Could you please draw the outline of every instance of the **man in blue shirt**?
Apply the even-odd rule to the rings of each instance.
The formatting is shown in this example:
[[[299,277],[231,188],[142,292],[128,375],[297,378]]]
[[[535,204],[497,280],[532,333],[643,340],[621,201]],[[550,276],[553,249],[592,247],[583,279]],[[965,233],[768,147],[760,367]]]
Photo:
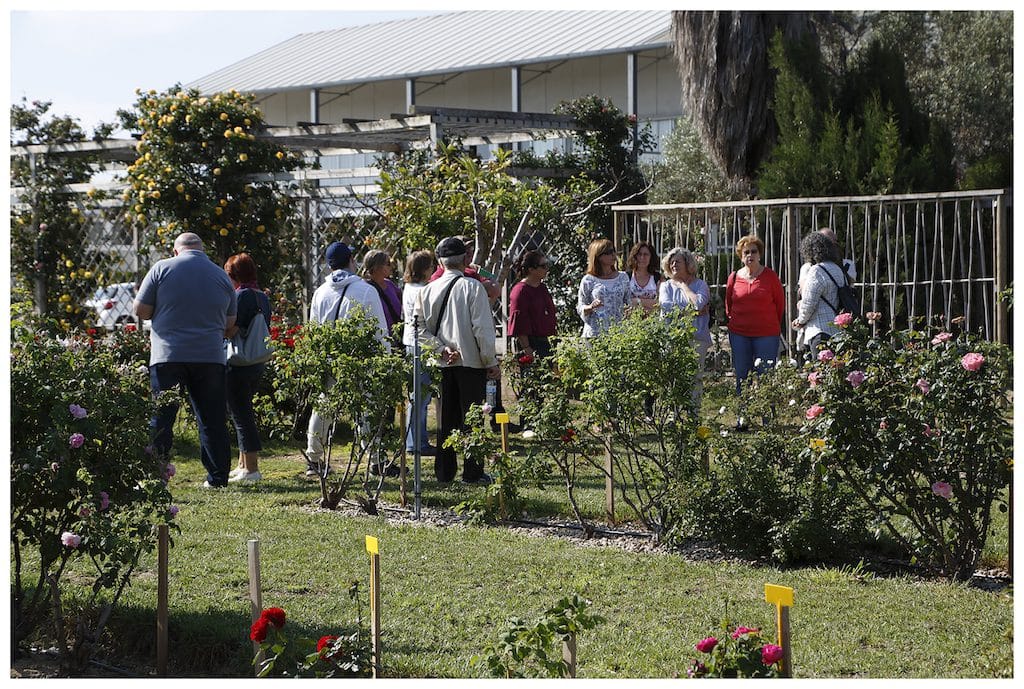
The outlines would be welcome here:
[[[153,393],[160,399],[163,393],[181,386],[187,390],[197,420],[202,462],[208,473],[204,487],[220,487],[227,484],[230,459],[230,443],[226,422],[225,358],[223,343],[226,329],[235,323],[237,306],[234,288],[226,273],[205,254],[201,238],[193,233],[182,233],[174,242],[174,257],[156,262],[142,281],[133,307],[140,320],[152,319],[151,330],[150,380]],[[179,406],[176,396],[172,393],[165,396],[150,423],[153,446],[158,457],[166,463],[172,446],[172,430]]]

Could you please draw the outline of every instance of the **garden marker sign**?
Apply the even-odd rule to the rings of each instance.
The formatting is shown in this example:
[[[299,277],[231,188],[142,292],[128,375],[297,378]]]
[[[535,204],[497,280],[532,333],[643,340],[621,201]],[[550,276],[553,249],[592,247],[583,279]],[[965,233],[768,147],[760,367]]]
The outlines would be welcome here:
[[[381,673],[380,615],[380,580],[379,543],[377,537],[366,535],[365,540],[365,547],[370,556],[370,613],[372,656],[372,678],[379,678]]]
[[[782,667],[782,676],[787,677],[792,677],[792,663],[789,610],[793,605],[793,588],[769,584],[765,584],[765,601],[776,605],[777,616],[776,620],[778,643],[783,650]]]

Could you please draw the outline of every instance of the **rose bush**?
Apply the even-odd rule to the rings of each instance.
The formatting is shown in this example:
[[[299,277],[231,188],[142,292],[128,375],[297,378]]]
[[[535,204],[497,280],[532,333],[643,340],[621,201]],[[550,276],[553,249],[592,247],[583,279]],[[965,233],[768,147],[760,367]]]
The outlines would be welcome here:
[[[768,678],[780,676],[779,662],[783,657],[783,649],[777,645],[766,641],[765,637],[759,629],[742,626],[735,627],[727,621],[723,621],[717,636],[709,636],[696,643],[694,647],[701,655],[694,659],[687,671],[687,676],[693,678]]]
[[[290,638],[284,631],[287,620],[286,612],[282,608],[273,607],[262,610],[260,617],[250,625],[249,638],[260,645],[253,662],[259,668],[258,677],[369,677],[371,673],[371,652],[368,635],[359,622],[356,629],[320,637],[315,643],[312,638],[300,637]],[[357,585],[350,586],[350,596],[354,598],[358,591]]]
[[[60,621],[72,631],[71,648],[60,648],[65,669],[72,673],[83,668],[141,554],[155,548],[154,526],[172,523],[178,508],[172,505],[164,468],[148,452],[148,421],[152,411],[147,370],[125,352],[134,350],[137,333],[118,331],[102,337],[71,337],[60,341],[16,323],[12,329],[11,366],[11,478],[12,576],[13,646],[27,639],[54,612],[65,573],[74,572],[75,580],[92,582],[90,597],[77,619]]]
[[[957,580],[972,576],[990,527],[991,509],[996,502],[1004,511],[1012,451],[1008,401],[1010,352],[1004,345],[984,341],[969,333],[898,331],[876,338],[864,324],[855,322],[828,342],[834,354],[812,364],[816,382],[806,393],[812,403],[802,430],[804,436],[825,438],[827,442],[818,459],[825,474],[855,490],[882,526],[919,561]],[[856,371],[864,376],[856,386],[850,376]]]

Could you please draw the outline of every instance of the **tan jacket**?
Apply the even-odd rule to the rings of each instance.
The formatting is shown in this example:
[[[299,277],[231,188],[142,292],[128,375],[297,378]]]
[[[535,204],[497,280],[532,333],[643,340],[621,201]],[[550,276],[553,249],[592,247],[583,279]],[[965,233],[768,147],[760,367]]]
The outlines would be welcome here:
[[[419,291],[416,304],[416,311],[423,326],[420,330],[420,343],[439,352],[445,347],[459,351],[462,357],[452,364],[441,363],[442,366],[462,366],[481,369],[497,366],[495,325],[485,289],[479,281],[471,278],[465,278],[461,271],[447,269],[444,274]],[[437,322],[444,296],[452,280],[458,280],[452,288],[439,328]]]

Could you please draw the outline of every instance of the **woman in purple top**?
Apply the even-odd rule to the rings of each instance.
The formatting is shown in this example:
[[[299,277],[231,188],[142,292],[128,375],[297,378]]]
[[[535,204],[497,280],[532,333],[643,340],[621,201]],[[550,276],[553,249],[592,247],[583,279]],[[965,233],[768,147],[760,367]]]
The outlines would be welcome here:
[[[362,275],[367,282],[377,290],[381,300],[389,333],[398,341],[401,342],[401,334],[394,331],[395,323],[403,323],[401,289],[389,278],[393,274],[394,266],[390,256],[382,250],[371,250],[365,255],[362,270]]]
[[[549,270],[549,259],[539,251],[529,250],[520,256],[514,267],[516,273],[522,279],[514,285],[510,294],[509,305],[508,334],[516,339],[521,354],[539,357],[549,356],[551,352],[550,337],[556,334],[557,327],[554,303],[550,293],[543,281]]]

